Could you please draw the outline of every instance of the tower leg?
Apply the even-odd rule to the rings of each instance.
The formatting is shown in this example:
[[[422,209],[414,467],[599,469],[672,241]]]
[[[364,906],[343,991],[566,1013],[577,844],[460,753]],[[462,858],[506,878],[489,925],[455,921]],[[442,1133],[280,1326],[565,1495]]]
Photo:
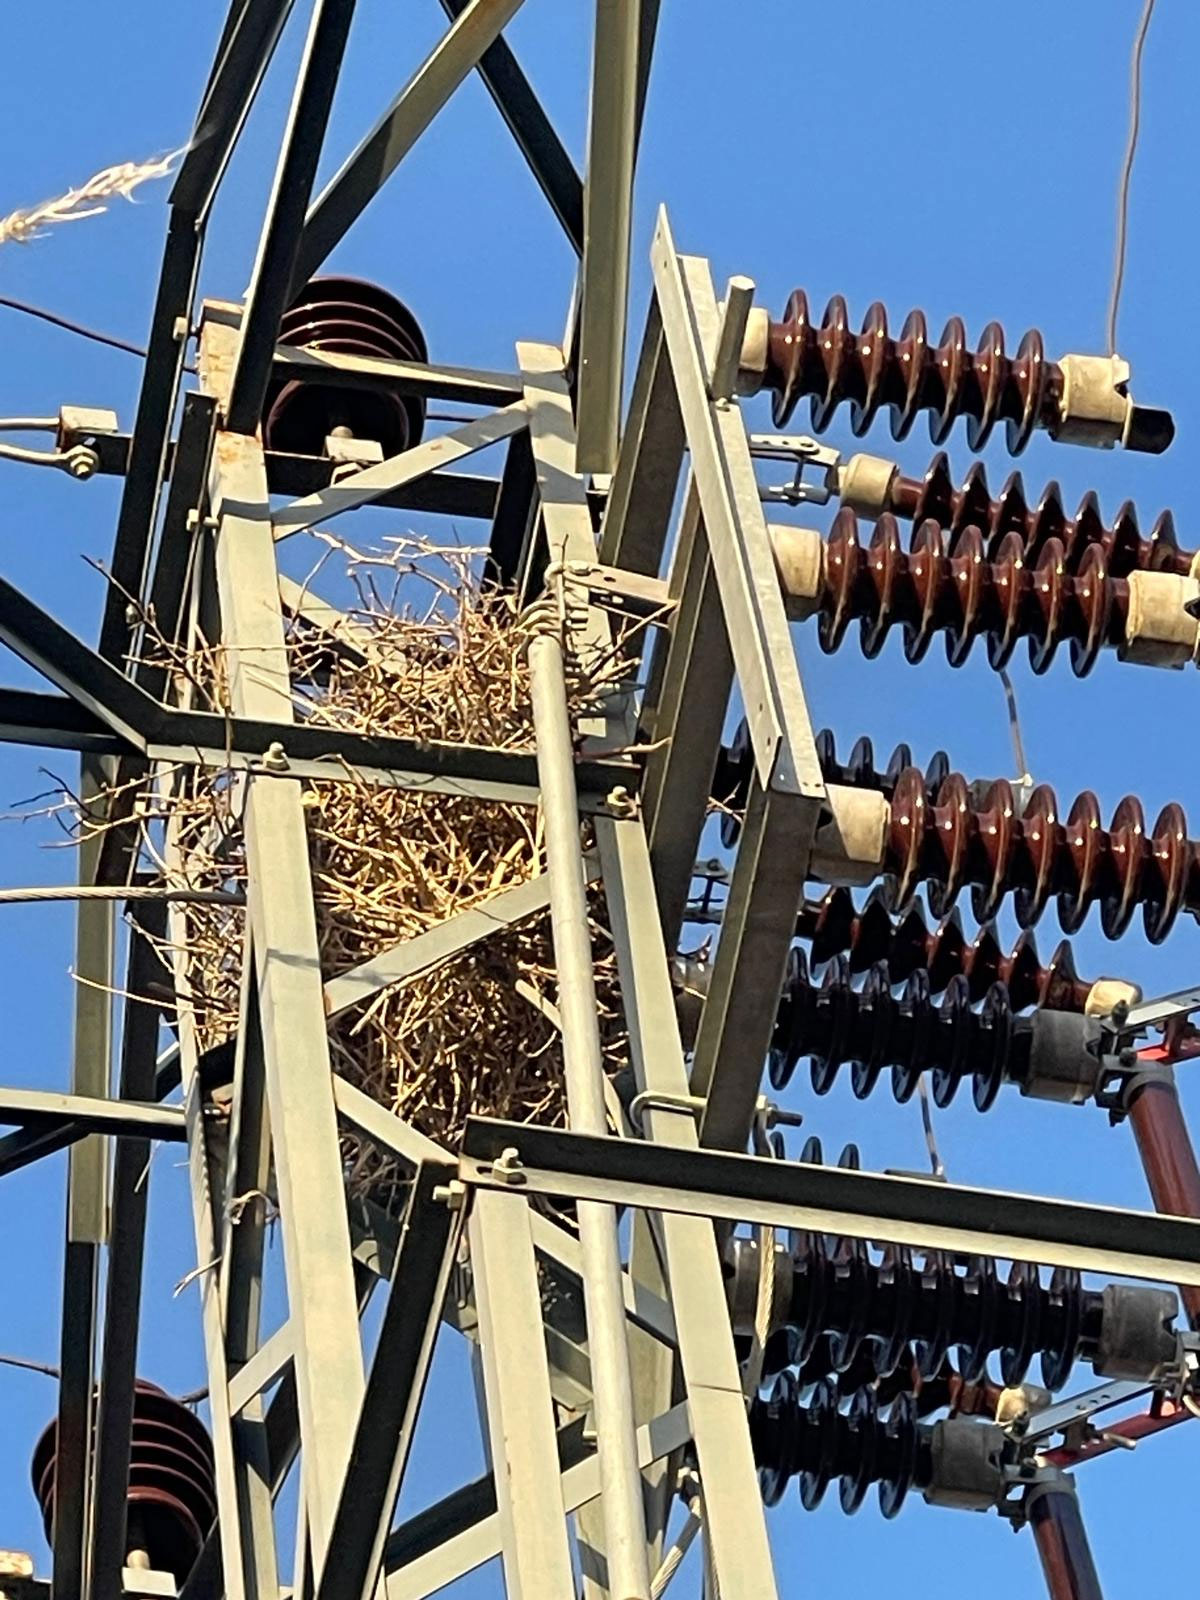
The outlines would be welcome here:
[[[1200,1168],[1184,1115],[1172,1068],[1163,1067],[1133,1079],[1128,1089],[1126,1107],[1156,1211],[1181,1216],[1200,1217]],[[1200,1327],[1200,1288],[1184,1285],[1179,1291],[1192,1328]]]
[[[1074,1482],[1069,1476],[1061,1473],[1046,1483],[1035,1485],[1026,1495],[1025,1508],[1037,1547],[1051,1600],[1103,1600],[1101,1587],[1083,1523]]]

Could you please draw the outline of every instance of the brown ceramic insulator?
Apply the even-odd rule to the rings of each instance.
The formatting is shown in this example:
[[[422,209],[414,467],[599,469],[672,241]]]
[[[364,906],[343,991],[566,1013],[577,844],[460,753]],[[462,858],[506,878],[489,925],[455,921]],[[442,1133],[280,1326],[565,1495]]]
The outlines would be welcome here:
[[[876,764],[872,742],[866,735],[857,740],[846,763],[842,763],[837,755],[835,734],[828,727],[815,734],[815,745],[822,776],[827,784],[871,789],[889,794],[900,775],[914,763],[911,748],[905,743],[898,744],[882,771]],[[729,849],[737,843],[741,826],[739,814],[748,802],[754,759],[748,723],[742,718],[729,745],[720,749],[711,789],[712,797],[730,809],[724,812],[720,821],[721,841]],[[947,752],[937,750],[928,763],[925,776],[930,799],[934,797],[951,770]]]
[[[1155,1209],[1162,1213],[1200,1219],[1200,1167],[1172,1075],[1161,1074],[1132,1079],[1126,1107]],[[1183,1285],[1179,1292],[1193,1328],[1200,1328],[1200,1286]]]
[[[340,428],[356,439],[378,441],[388,459],[420,443],[425,419],[425,402],[417,396],[373,383],[279,377],[271,380],[264,407],[263,436],[267,451],[323,457],[326,438]],[[279,343],[315,351],[407,364],[427,362],[428,356],[423,332],[408,306],[380,286],[350,277],[318,276],[305,285],[281,319]]]
[[[935,522],[927,519],[914,530],[909,551],[904,549],[897,520],[890,512],[880,517],[864,547],[854,513],[845,507],[837,514],[826,546],[823,590],[819,604],[819,643],[828,654],[838,650],[852,621],[859,620],[861,649],[871,658],[881,651],[893,626],[902,628],[906,660],[914,663],[923,659],[936,633],[945,633],[947,658],[954,667],[965,663],[977,638],[986,638],[989,663],[997,669],[1007,664],[1021,639],[1028,639],[1030,663],[1037,674],[1047,671],[1061,643],[1069,642],[1072,670],[1081,677],[1090,671],[1103,647],[1123,644],[1129,600],[1128,581],[1109,575],[1101,544],[1088,546],[1075,573],[1068,572],[1062,542],[1047,539],[1033,564],[1026,561],[1021,535],[1008,533],[1000,542],[993,561],[987,558],[984,535],[970,526],[955,541]]]
[[[866,433],[882,406],[889,411],[893,438],[905,438],[920,411],[930,412],[930,437],[939,445],[947,438],[957,417],[967,417],[969,448],[980,451],[998,422],[1005,422],[1007,447],[1013,455],[1024,449],[1036,428],[1054,428],[1059,420],[1063,379],[1060,367],[1046,360],[1042,335],[1032,330],[1024,335],[1015,357],[1006,355],[1004,332],[998,323],[988,323],[974,352],[969,347],[965,326],[957,316],[949,319],[936,346],[930,342],[924,313],[915,310],[906,318],[898,340],[889,335],[886,309],[877,301],[868,309],[861,331],[853,332],[845,299],[833,296],[819,325],[813,323],[806,294],[797,288],[789,298],[782,321],[770,325],[765,386],[774,390],[773,415],[777,427],[786,424],[802,395],[811,397],[813,430],[822,432],[843,400],[851,404],[851,425],[856,435]]]
[[[835,734],[826,727],[815,735],[815,745],[823,779],[827,784],[870,789],[889,794],[902,772],[915,764],[910,746],[904,742],[897,744],[883,769],[876,764],[872,739],[865,735],[857,739],[846,762],[842,764],[837,755]],[[926,766],[925,777],[928,791],[932,797],[951,770],[949,758],[944,750],[935,751]],[[752,752],[747,750],[747,759],[752,761]]]
[[[1078,977],[1070,944],[1061,940],[1045,966],[1040,963],[1034,934],[1026,929],[1006,955],[992,923],[982,926],[973,940],[968,940],[957,907],[931,928],[917,904],[898,917],[889,911],[887,890],[877,886],[859,911],[848,888],[830,889],[819,902],[806,902],[797,919],[797,937],[810,941],[811,961],[817,967],[845,953],[851,974],[860,974],[883,962],[893,983],[902,983],[918,970],[927,971],[931,994],[941,994],[956,977],[965,978],[972,1001],[981,1001],[994,982],[1005,984],[1014,1012],[1035,1008],[1083,1012],[1093,984]]]
[[[1049,540],[1061,542],[1066,571],[1076,573],[1088,548],[1099,545],[1110,576],[1120,577],[1135,569],[1189,575],[1194,553],[1179,549],[1172,513],[1163,510],[1145,538],[1141,534],[1135,506],[1126,500],[1110,525],[1104,522],[1095,492],[1084,495],[1073,517],[1067,515],[1057,482],[1046,484],[1035,507],[1029,505],[1020,473],[1011,474],[995,498],[990,497],[984,464],[974,462],[961,486],[954,486],[946,454],[938,452],[921,480],[896,475],[889,494],[888,510],[918,525],[930,519],[947,533],[951,552],[969,528],[980,530],[988,559],[995,560],[1003,540],[1011,533],[1020,537],[1026,561],[1034,563]]]
[[[1051,1600],[1103,1600],[1103,1594],[1087,1538],[1076,1494],[1068,1478],[1062,1488],[1040,1486],[1029,1495],[1028,1518],[1035,1540]]]
[[[130,1527],[127,1548],[140,1548],[148,1556],[152,1568],[172,1573],[182,1587],[216,1518],[215,1473],[211,1440],[202,1422],[186,1406],[153,1385],[139,1380],[134,1392],[127,1500]],[[46,1429],[35,1447],[31,1469],[34,1490],[40,1504],[47,1538],[52,1539],[57,1453],[57,1420]]]
[[[931,804],[923,774],[915,767],[902,774],[890,798],[890,829],[880,869],[894,878],[893,904],[908,907],[922,881],[932,885],[929,901],[936,916],[948,913],[964,886],[972,885],[972,911],[979,922],[991,921],[1010,892],[1019,926],[1033,927],[1054,895],[1064,932],[1078,931],[1094,902],[1100,904],[1102,930],[1109,938],[1123,934],[1140,904],[1149,942],[1163,942],[1180,912],[1200,910],[1200,845],[1188,838],[1186,817],[1179,804],[1167,804],[1150,830],[1140,801],[1130,796],[1120,802],[1107,830],[1103,827],[1098,798],[1088,790],[1079,795],[1064,818],[1052,789],[1038,785],[1019,814],[1011,784],[1003,779],[991,782],[977,799],[962,774],[951,773]]]

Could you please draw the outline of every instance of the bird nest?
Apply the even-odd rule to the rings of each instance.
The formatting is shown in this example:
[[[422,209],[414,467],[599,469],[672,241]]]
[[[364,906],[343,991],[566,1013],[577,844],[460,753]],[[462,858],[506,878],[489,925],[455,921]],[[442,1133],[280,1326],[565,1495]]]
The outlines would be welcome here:
[[[483,585],[477,552],[404,539],[371,558],[332,543],[321,581],[344,563],[353,590],[335,639],[305,619],[306,606],[293,607],[289,641],[296,718],[348,731],[531,752],[534,738],[523,634],[511,599]],[[470,1114],[562,1124],[565,1098],[549,915],[544,911],[508,925],[331,1018],[329,1036],[334,1071],[442,1145],[454,1146]],[[322,974],[326,983],[527,881],[546,867],[539,808],[343,779],[305,783],[303,793]],[[244,841],[239,818],[244,781],[235,773],[189,771],[143,818],[144,851],[163,869],[162,830],[168,819],[188,888],[237,890],[245,880]],[[174,925],[203,1049],[211,1052],[233,1037],[237,1022],[245,911],[232,903],[197,903],[180,908]],[[615,962],[602,891],[592,888],[589,903],[601,1038],[607,1071],[619,1071],[627,1057]],[[219,649],[169,653],[170,669],[213,709],[226,710],[226,674]],[[346,1136],[347,1179],[355,1191],[387,1199],[397,1174],[372,1146]],[[622,677],[617,658],[582,679],[568,655],[569,694],[575,714]]]

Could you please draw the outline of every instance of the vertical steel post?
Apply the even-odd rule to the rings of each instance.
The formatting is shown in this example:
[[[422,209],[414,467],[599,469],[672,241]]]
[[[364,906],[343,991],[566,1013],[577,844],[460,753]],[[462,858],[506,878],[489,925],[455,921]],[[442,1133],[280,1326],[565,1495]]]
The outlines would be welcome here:
[[[91,1583],[97,1596],[117,1592],[126,1551],[126,1511],[146,1223],[152,1147],[150,1139],[118,1139],[114,1158],[100,1386],[95,1429],[96,1478],[94,1524],[91,1533]],[[155,1056],[160,1016],[158,1005],[148,1002],[148,988],[159,962],[153,939],[161,940],[166,931],[166,907],[162,902],[136,903],[131,907],[126,997],[122,1026],[119,1094],[134,1101],[154,1099]]]
[[[79,1600],[88,1593],[85,1554],[92,1503],[92,1436],[98,1252],[107,1237],[106,1150],[104,1138],[92,1135],[72,1146],[69,1158],[53,1540],[52,1600]],[[77,917],[73,1092],[103,1098],[110,1090],[113,901],[80,901]],[[104,769],[96,758],[84,756],[81,761],[80,796],[87,816],[99,806],[106,786]],[[84,837],[80,849],[80,882],[94,883],[103,835]]]
[[[546,841],[547,867],[568,1109],[572,1128],[603,1135],[607,1130],[595,988],[562,646],[556,633],[539,632],[529,643],[531,692]],[[649,1600],[650,1583],[615,1210],[607,1205],[580,1202],[577,1209],[584,1270],[584,1288],[601,1473],[609,1592],[620,1600]]]
[[[1063,1473],[1051,1481],[1033,1486],[1026,1492],[1024,1507],[1034,1536],[1051,1600],[1103,1600],[1102,1589],[1086,1535],[1073,1479]]]
[[[510,1600],[574,1600],[574,1585],[559,1474],[558,1454],[528,1202],[518,1194],[477,1193],[468,1222],[471,1263],[479,1320],[491,1453],[504,1467],[495,1480],[506,1593]]]
[[[1183,1216],[1200,1217],[1200,1168],[1180,1101],[1173,1070],[1168,1066],[1156,1068],[1132,1080],[1127,1091],[1126,1107],[1155,1209],[1160,1212]],[[1200,1327],[1200,1288],[1184,1285],[1179,1291],[1192,1327]]]
[[[300,783],[284,775],[259,774],[247,782],[244,806],[248,922],[254,953],[267,1094],[279,1195],[289,1309],[296,1335],[295,1364],[309,1529],[315,1570],[321,1567],[351,1448],[364,1378],[308,850],[308,837]],[[282,748],[293,716],[291,685],[263,452],[257,440],[224,432],[218,436],[211,493],[217,519],[216,572],[231,702],[236,713],[279,723]],[[202,331],[201,368],[205,386],[221,400],[226,393],[236,335],[224,313],[213,307]]]
[[[579,386],[576,471],[610,473],[616,461],[619,434],[630,261],[632,190],[637,137],[637,98],[641,0],[596,0],[588,162],[584,196],[584,246],[580,287]]]
[[[218,1512],[217,1530],[223,1591],[228,1600],[264,1600],[269,1591],[255,1586],[255,1567],[242,1533],[242,1487],[228,1393],[229,1369],[225,1344],[224,1317],[217,1266],[220,1256],[220,1245],[207,1151],[203,1095],[198,1068],[199,1046],[197,1015],[190,984],[187,955],[188,924],[181,905],[172,904],[168,913],[168,931],[178,1022],[180,1070],[188,1132],[188,1165],[197,1261],[196,1287],[199,1296],[210,1397],[210,1418]],[[181,885],[187,881],[180,860],[177,828],[169,822],[166,852],[167,869]],[[161,778],[164,797],[170,794],[171,778]]]
[[[300,231],[311,194],[356,0],[317,0],[313,15],[283,143],[267,217],[246,303],[241,341],[226,410],[226,426],[233,432],[252,435],[258,427],[269,380],[271,361],[283,312],[288,302],[301,236]]]
[[[451,1160],[423,1161],[414,1174],[393,1268],[388,1297],[342,1491],[317,1592],[317,1600],[371,1600],[377,1591],[386,1541],[412,1443],[419,1407],[429,1371],[461,1229],[465,1191],[451,1191],[456,1168]]]
[[[778,1594],[754,1460],[714,1226],[707,1217],[663,1213],[661,1233],[687,1402],[703,1492],[706,1533],[723,1600],[775,1600]],[[638,1089],[678,1102],[688,1094],[688,1082],[642,820],[596,818],[596,827],[630,1041],[630,1052]],[[694,1151],[700,1144],[692,1112],[668,1105],[648,1108],[642,1118],[647,1137],[666,1147]]]

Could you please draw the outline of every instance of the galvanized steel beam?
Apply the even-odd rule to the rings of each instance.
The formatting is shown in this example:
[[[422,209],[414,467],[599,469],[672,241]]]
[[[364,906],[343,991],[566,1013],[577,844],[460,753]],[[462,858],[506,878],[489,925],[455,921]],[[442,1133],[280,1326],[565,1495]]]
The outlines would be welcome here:
[[[521,0],[472,0],[381,119],[315,201],[306,217],[291,285],[294,293],[315,273],[472,69],[521,5]]]
[[[1200,1220],[975,1188],[932,1179],[864,1172],[701,1149],[669,1149],[637,1141],[598,1140],[590,1135],[472,1118],[467,1123],[460,1174],[467,1183],[512,1183],[507,1172],[494,1179],[486,1169],[509,1147],[523,1165],[519,1180],[523,1192],[603,1200],[619,1194],[625,1204],[669,1213],[843,1235],[853,1238],[986,1255],[1127,1277],[1200,1284]],[[671,1112],[676,1122],[691,1125],[691,1113]],[[671,1284],[679,1318],[679,1287]]]
[[[261,420],[281,318],[292,295],[293,276],[300,248],[300,229],[309,202],[355,6],[355,0],[316,0],[280,154],[279,162],[241,323],[241,338],[224,408],[226,426],[232,433],[254,434]]]
[[[578,255],[583,251],[583,182],[515,56],[500,35],[481,54],[475,66],[536,181]],[[441,0],[442,8],[454,22],[468,9],[471,0]]]

